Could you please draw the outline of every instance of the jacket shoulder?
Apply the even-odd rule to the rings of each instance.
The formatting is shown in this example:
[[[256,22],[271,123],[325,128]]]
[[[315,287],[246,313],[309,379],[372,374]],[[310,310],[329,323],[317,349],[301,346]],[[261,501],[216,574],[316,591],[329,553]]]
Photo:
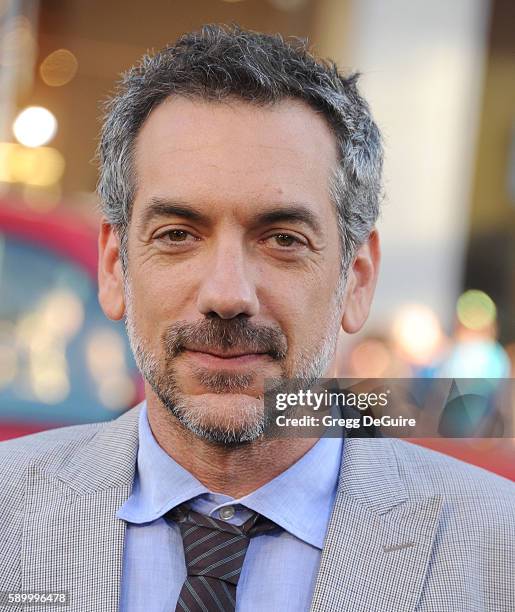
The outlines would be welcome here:
[[[400,477],[404,483],[409,494],[414,498],[425,497],[429,494],[440,495],[444,498],[447,511],[474,522],[485,524],[491,521],[498,525],[504,524],[515,536],[515,483],[506,478],[442,453],[402,440],[392,440]]]
[[[515,570],[515,484],[509,480],[500,476],[446,455],[402,440],[394,440],[393,445],[399,475],[411,499],[416,502],[427,497],[440,498],[441,502],[439,518],[431,552],[431,561],[428,568],[421,609],[435,610],[456,608],[471,610],[512,610],[515,594],[511,586]]]
[[[482,494],[495,491],[510,496],[515,496],[515,484],[508,479],[479,467],[437,451],[420,446],[420,445],[396,439],[392,443],[401,476],[408,486],[416,489],[420,487],[424,489],[431,488],[438,492],[475,493]]]
[[[34,465],[43,470],[51,473],[57,470],[78,450],[94,437],[101,429],[105,427],[107,423],[93,423],[80,425],[67,426],[40,432],[5,441],[0,442],[0,480],[4,488],[9,483],[23,478],[27,467]]]

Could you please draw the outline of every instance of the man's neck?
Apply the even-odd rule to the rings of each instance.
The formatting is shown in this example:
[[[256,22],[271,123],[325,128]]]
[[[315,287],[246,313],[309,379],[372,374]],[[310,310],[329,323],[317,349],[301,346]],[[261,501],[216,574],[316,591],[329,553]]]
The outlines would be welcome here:
[[[244,445],[226,447],[205,441],[183,427],[176,418],[172,415],[159,402],[147,401],[147,414],[151,430],[160,447],[179,464],[211,491],[238,498],[250,493],[262,486],[289,468],[314,446],[318,439],[306,438],[259,440]]]

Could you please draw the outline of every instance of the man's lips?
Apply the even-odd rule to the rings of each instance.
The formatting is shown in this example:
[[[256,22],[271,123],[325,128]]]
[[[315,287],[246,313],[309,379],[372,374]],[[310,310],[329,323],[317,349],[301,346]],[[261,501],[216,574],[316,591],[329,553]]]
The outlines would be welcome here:
[[[227,367],[251,364],[269,357],[267,353],[226,352],[222,353],[214,352],[207,350],[189,349],[185,349],[184,353],[198,362],[209,367]]]

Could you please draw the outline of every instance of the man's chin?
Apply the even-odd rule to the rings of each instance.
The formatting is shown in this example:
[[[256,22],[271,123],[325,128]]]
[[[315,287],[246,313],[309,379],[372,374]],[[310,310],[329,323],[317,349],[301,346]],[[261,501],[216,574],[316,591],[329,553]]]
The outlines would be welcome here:
[[[204,393],[196,395],[185,395],[180,398],[169,408],[175,417],[189,430],[197,436],[209,442],[225,445],[231,445],[250,442],[260,437],[264,431],[264,403],[262,397],[249,395],[245,393]]]

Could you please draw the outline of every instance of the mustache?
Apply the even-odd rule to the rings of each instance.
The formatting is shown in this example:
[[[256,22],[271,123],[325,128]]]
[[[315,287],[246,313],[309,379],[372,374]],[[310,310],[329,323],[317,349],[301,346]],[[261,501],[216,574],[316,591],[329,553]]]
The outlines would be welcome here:
[[[286,336],[279,327],[251,324],[246,316],[239,315],[231,319],[211,318],[196,322],[178,321],[170,325],[163,334],[163,339],[166,352],[169,357],[173,358],[185,350],[193,350],[209,352],[214,350],[222,352],[231,350],[243,353],[265,353],[277,360],[286,358],[288,347]]]

